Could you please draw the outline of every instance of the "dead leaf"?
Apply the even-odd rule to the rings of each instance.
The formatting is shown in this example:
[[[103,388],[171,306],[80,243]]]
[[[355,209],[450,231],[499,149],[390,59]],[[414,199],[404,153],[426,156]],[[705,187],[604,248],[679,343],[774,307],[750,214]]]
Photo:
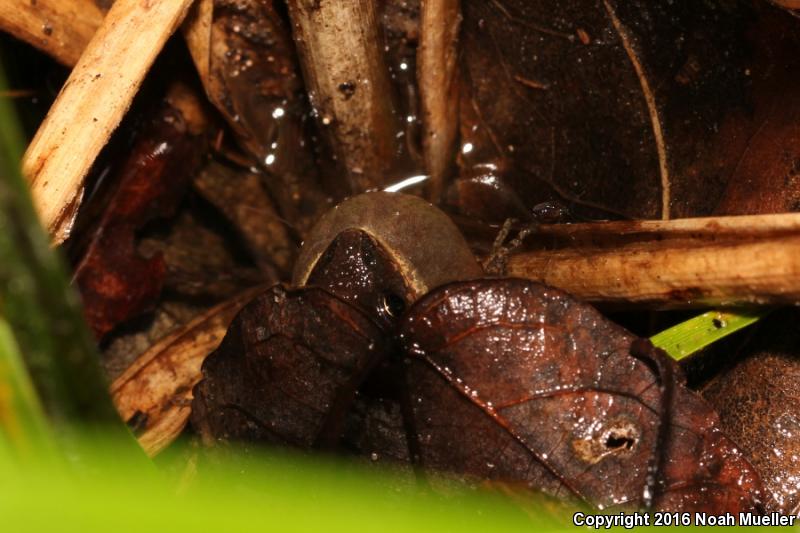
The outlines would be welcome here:
[[[152,308],[160,294],[167,269],[164,259],[159,255],[141,257],[136,250],[136,232],[152,220],[169,216],[174,213],[187,188],[202,153],[202,140],[190,131],[180,111],[165,104],[152,118],[148,126],[138,135],[128,156],[117,166],[111,170],[111,178],[119,182],[109,198],[105,199],[104,210],[98,222],[93,225],[93,231],[81,260],[75,268],[74,281],[83,299],[86,318],[96,337],[100,339],[117,325]]]
[[[421,467],[428,469],[451,472],[469,479],[517,482],[555,495],[576,498],[599,509],[651,507],[669,511],[748,512],[759,510],[760,477],[736,448],[720,431],[717,416],[708,404],[684,386],[674,361],[605,318],[590,306],[576,301],[561,291],[523,280],[499,279],[457,283],[435,290],[417,303],[405,318],[400,331],[410,362],[407,379]]]
[[[800,446],[796,437],[800,432],[800,338],[797,329],[798,314],[796,310],[788,310],[771,315],[755,338],[748,342],[744,356],[714,377],[702,390],[702,394],[719,413],[722,429],[741,446],[742,450],[762,475],[766,491],[764,500],[767,510],[796,515],[800,507]]]
[[[559,202],[579,218],[676,218],[711,214],[723,200],[722,213],[755,212],[747,200],[762,183],[777,200],[768,209],[785,208],[778,192],[800,155],[796,141],[796,95],[792,93],[798,82],[796,18],[765,3],[715,1],[696,3],[619,2],[614,0],[552,2],[519,0],[463,1],[461,124],[459,175],[448,191],[448,201],[488,221],[520,216],[542,202]],[[497,203],[474,200],[497,196]]]
[[[114,381],[110,388],[112,398],[120,415],[129,425],[147,454],[154,457],[178,436],[188,421],[191,409],[192,389],[201,378],[200,366],[207,355],[219,345],[232,319],[244,305],[260,292],[264,291],[266,287],[257,287],[245,291],[234,298],[214,307],[156,343],[134,361],[123,374]]]
[[[203,379],[195,388],[192,406],[192,424],[207,444],[223,441],[255,441],[293,446],[302,449],[331,446],[337,443],[343,430],[344,418],[359,385],[379,357],[386,353],[382,331],[370,318],[344,302],[320,289],[303,289],[292,292],[277,285],[248,304],[235,319],[219,348],[203,362]]]
[[[283,216],[304,232],[326,206],[324,187],[318,174],[306,121],[309,111],[290,29],[279,13],[278,2],[255,0],[214,0],[210,25],[207,77],[202,79],[210,99],[223,115],[240,143],[255,159],[259,168],[265,173],[264,180]]]

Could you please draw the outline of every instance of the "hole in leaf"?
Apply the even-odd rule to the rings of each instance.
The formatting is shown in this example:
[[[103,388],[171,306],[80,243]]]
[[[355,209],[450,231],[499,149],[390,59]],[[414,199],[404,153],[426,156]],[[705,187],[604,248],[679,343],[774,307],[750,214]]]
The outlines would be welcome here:
[[[635,439],[631,438],[630,436],[624,435],[619,435],[613,432],[607,436],[604,444],[606,448],[611,449],[624,449],[628,450],[632,448],[635,443]]]

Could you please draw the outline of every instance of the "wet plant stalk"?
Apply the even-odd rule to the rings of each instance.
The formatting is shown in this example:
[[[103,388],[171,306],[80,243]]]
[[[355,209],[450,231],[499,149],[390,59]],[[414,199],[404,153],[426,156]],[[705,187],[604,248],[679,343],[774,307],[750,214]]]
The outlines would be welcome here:
[[[321,128],[329,140],[332,150],[349,179],[351,192],[356,193],[382,187],[395,159],[397,143],[396,134],[400,130],[398,118],[395,114],[389,72],[386,67],[383,46],[377,18],[377,8],[375,0],[357,0],[337,1],[289,0],[288,5],[309,96]]]
[[[459,90],[458,85],[458,38],[461,21],[460,0],[424,0],[421,5],[422,10],[417,77],[420,92],[423,117],[423,142],[426,169],[431,178],[429,199],[435,203],[440,200],[447,179],[453,167],[458,129]]]

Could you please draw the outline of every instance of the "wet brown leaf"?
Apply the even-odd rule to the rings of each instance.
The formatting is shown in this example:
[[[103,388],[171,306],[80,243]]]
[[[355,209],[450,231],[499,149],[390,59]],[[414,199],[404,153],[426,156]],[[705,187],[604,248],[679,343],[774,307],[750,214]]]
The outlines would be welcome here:
[[[591,1],[464,0],[462,40],[461,147],[458,178],[449,189],[449,201],[485,218],[518,217],[542,202],[559,202],[581,218],[667,218],[709,215],[726,196],[725,205],[765,182],[771,192],[791,177],[798,151],[795,139],[798,77],[796,19],[764,2],[718,0],[698,3],[597,0]],[[721,213],[754,212],[753,208],[729,206]],[[494,205],[484,199],[489,195],[499,198]]]
[[[407,377],[420,464],[427,469],[447,471],[471,478],[518,482],[553,494],[574,497],[600,509],[653,507],[664,510],[721,512],[756,511],[761,479],[732,443],[721,432],[716,414],[699,396],[685,388],[674,361],[603,317],[589,305],[579,303],[561,291],[523,280],[502,279],[457,283],[438,289],[419,301],[404,320],[400,331],[410,360]]]
[[[104,211],[95,225],[86,250],[75,269],[74,280],[82,296],[87,320],[96,337],[100,339],[117,325],[152,308],[161,292],[167,268],[161,255],[142,257],[136,249],[136,232],[152,220],[173,215],[185,192],[202,153],[202,141],[192,132],[178,109],[166,104],[138,136],[130,153],[119,165],[112,168],[110,179],[118,180],[118,184],[106,202]]]
[[[748,120],[758,127],[745,136],[726,135],[728,144],[721,152],[720,157],[725,159],[731,175],[714,213],[734,215],[776,213],[800,210],[800,139],[800,94],[796,89],[800,80],[800,60],[796,51],[800,46],[800,19],[784,16],[762,5],[760,17],[763,22],[753,29],[753,40],[759,45],[755,47],[753,86],[753,101],[749,108],[739,111],[739,115],[749,115]],[[735,115],[721,125],[730,131],[736,127],[737,119]]]
[[[318,175],[306,122],[309,109],[288,24],[281,16],[279,3],[272,0],[214,0],[210,11],[209,34],[204,36],[208,43],[208,65],[200,69],[201,75],[208,73],[202,80],[210,99],[225,117],[237,140],[255,159],[265,174],[265,181],[283,216],[304,231],[325,207],[325,195]]]
[[[235,319],[221,345],[203,364],[203,379],[195,389],[192,407],[192,423],[207,443],[221,441],[257,441],[309,449],[318,446],[326,447],[336,444],[343,430],[344,415],[367,372],[385,351],[382,331],[371,319],[343,301],[318,288],[291,291],[276,285],[247,305]]]
[[[796,515],[800,507],[800,447],[797,438],[800,431],[800,335],[797,329],[798,311],[787,310],[770,316],[757,336],[749,343],[742,358],[713,378],[701,393],[719,413],[723,430],[740,445],[745,454],[762,475],[766,491],[765,504],[768,510]]]

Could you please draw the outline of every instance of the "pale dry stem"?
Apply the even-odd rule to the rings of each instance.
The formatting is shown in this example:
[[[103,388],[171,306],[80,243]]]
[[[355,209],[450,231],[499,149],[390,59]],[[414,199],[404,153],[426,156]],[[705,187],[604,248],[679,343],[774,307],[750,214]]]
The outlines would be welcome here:
[[[800,304],[800,213],[735,217],[702,218],[666,221],[599,223],[538,227],[531,239],[534,243],[549,243],[538,250],[531,249],[512,255],[508,260],[508,275],[536,280],[565,290],[584,300],[622,307],[636,305],[654,308],[725,306],[748,304]]]
[[[84,179],[98,154],[108,140],[129,107],[147,72],[166,41],[183,19],[193,0],[176,0],[168,2],[143,2],[139,0],[117,0],[88,45],[30,145],[23,159],[23,171],[30,182],[35,205],[43,223],[50,233],[55,245],[68,237],[82,191]]]

